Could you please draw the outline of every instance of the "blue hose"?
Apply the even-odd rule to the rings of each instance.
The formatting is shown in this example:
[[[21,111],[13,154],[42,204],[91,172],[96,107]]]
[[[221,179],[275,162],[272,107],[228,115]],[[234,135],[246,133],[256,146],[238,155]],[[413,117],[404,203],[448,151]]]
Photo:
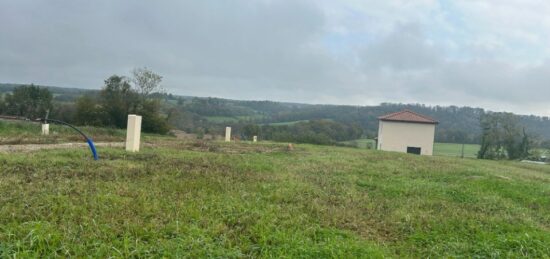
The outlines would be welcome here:
[[[97,152],[95,146],[93,142],[90,138],[88,138],[86,139],[92,153],[94,158],[94,160],[98,160],[98,157]]]
[[[57,120],[52,119],[48,119],[48,121],[49,121],[60,124],[65,125],[73,129],[83,136],[84,138],[87,142],[93,155],[94,159],[95,160],[99,160],[95,146],[92,140],[86,136],[83,132],[74,126],[65,122]],[[46,121],[47,120],[43,120],[44,124]]]

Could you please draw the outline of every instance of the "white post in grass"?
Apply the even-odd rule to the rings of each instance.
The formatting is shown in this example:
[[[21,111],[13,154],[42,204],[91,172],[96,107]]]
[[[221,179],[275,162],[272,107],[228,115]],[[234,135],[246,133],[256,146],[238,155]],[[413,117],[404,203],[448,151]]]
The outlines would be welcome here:
[[[226,127],[225,136],[225,142],[230,142],[231,138],[231,127]]]
[[[49,124],[42,124],[42,135],[49,135]]]
[[[257,136],[253,136],[253,141],[254,143],[257,142]]]
[[[135,115],[132,114],[128,115],[127,129],[126,144],[126,151],[132,152],[136,152],[139,151],[140,145],[140,139],[141,127],[142,117],[138,115]]]

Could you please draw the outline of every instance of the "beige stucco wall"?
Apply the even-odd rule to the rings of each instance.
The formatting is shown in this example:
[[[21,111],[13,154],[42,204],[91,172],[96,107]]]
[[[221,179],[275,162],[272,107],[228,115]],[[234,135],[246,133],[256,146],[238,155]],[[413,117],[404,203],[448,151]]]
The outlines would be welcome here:
[[[421,155],[432,155],[433,151],[435,128],[435,124],[431,124],[411,123],[401,122],[379,121],[378,142],[378,149],[388,151],[407,152],[407,147],[421,147]]]

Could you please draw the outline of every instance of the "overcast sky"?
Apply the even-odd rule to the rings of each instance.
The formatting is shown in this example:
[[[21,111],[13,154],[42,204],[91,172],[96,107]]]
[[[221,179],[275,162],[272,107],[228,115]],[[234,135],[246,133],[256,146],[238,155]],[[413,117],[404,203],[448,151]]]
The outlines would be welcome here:
[[[485,1],[409,0],[386,1],[370,0],[280,0],[236,0],[226,1],[192,0],[155,1],[123,0],[0,0],[0,83],[25,83],[84,88],[100,88],[106,78],[113,74],[127,75],[132,68],[145,66],[163,76],[163,85],[169,92],[184,95],[333,104],[373,105],[383,102],[424,103],[434,105],[465,105],[527,114],[550,115],[550,1],[514,0]]]

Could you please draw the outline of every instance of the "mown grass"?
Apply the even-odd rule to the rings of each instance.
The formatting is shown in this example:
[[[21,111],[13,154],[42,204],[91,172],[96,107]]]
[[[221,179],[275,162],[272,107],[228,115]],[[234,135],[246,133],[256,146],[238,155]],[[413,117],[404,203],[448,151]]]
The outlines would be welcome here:
[[[434,143],[434,147],[433,154],[436,156],[441,156],[462,157],[462,144],[454,143]],[[360,148],[368,148],[369,146],[373,147],[377,146],[375,140],[371,139],[358,139],[354,140],[341,142],[343,144]],[[464,144],[464,157],[471,158],[476,158],[480,147],[480,145],[476,144]]]
[[[83,137],[74,130],[66,126],[54,124],[50,124],[50,135],[46,136],[41,135],[41,123],[29,122],[6,121],[0,120],[0,145],[31,144],[46,144],[83,141]],[[77,127],[96,142],[120,142],[125,141],[126,133],[125,129],[106,128],[85,126],[79,126]],[[151,140],[162,139],[171,136],[163,136],[152,134],[143,134],[144,141]]]
[[[347,148],[298,145],[291,151],[278,144],[263,144],[199,142],[165,141],[134,155],[112,147],[99,149],[101,161],[91,161],[87,149],[52,150],[29,153],[0,154],[0,257],[110,257],[302,257],[311,258],[328,257],[343,258],[366,257],[550,257],[550,166],[439,157],[425,157],[403,154]]]
[[[434,143],[434,149],[433,151],[434,155],[444,156],[448,156],[461,157],[462,155],[462,144],[454,143]],[[480,144],[464,144],[464,157],[472,158],[476,158],[480,148]]]

